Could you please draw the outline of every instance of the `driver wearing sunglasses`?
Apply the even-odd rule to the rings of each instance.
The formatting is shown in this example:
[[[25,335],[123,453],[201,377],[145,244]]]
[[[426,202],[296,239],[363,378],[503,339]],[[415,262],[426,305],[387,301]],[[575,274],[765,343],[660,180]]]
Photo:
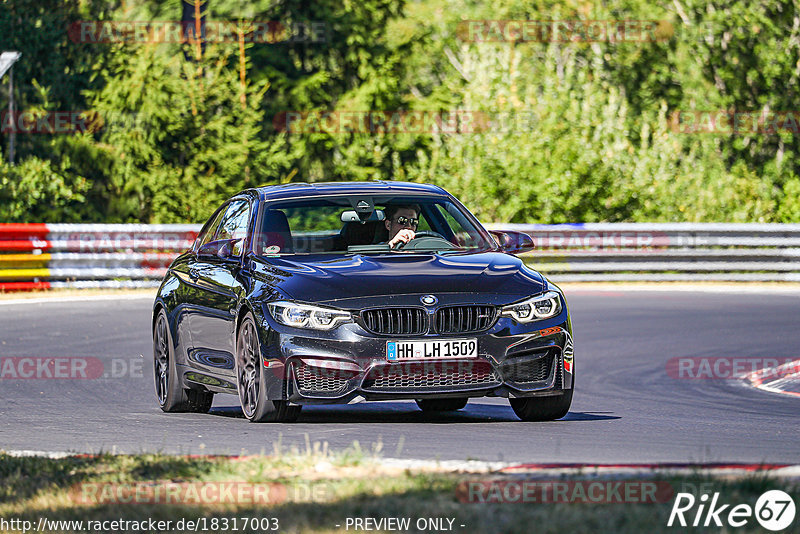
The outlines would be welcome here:
[[[389,242],[390,248],[395,248],[402,243],[405,244],[414,239],[419,220],[420,207],[416,205],[406,205],[402,206],[387,206],[384,210],[387,216],[384,222],[385,226],[389,233]]]

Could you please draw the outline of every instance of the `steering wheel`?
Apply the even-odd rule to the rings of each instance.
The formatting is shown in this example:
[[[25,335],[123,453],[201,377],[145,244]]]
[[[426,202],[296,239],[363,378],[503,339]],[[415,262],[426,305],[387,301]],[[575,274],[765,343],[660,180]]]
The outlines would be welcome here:
[[[415,238],[406,243],[399,243],[395,249],[396,250],[406,250],[429,249],[435,250],[448,249],[448,250],[458,248],[457,246],[442,237],[426,235],[420,236],[420,233],[417,233]]]
[[[415,233],[415,238],[428,237],[434,237],[447,240],[446,239],[443,235],[437,232],[433,231],[421,231]]]

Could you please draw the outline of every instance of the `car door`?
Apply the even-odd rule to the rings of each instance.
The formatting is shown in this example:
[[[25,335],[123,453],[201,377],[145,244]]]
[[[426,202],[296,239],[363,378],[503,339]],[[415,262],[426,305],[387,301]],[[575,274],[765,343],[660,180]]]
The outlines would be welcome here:
[[[194,348],[192,337],[192,316],[196,313],[200,294],[198,283],[196,263],[197,263],[196,252],[200,246],[212,240],[223,217],[225,210],[223,206],[205,223],[191,249],[177,258],[170,268],[170,274],[174,277],[166,282],[175,286],[171,293],[174,303],[174,322],[176,326],[177,360],[180,365],[187,365],[194,366],[192,355]]]
[[[193,264],[190,268],[190,275],[194,278],[197,294],[191,320],[193,350],[190,357],[194,366],[213,374],[234,377],[235,336],[234,332],[237,307],[240,296],[245,289],[241,278],[241,260],[251,216],[252,208],[250,201],[245,198],[231,200],[226,207],[213,237],[204,244],[231,239],[239,239],[238,243],[233,247],[233,255],[225,259],[213,255],[200,254],[201,244]]]

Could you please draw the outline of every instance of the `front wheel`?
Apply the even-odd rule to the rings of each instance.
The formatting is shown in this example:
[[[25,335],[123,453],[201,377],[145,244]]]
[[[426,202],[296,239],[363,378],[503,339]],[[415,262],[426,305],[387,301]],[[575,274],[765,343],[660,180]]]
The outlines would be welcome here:
[[[287,401],[271,401],[266,398],[266,388],[260,354],[260,346],[254,318],[249,312],[242,322],[237,339],[237,352],[236,363],[237,385],[240,401],[244,415],[251,422],[294,422],[299,416],[302,406],[289,406]]]
[[[441,412],[456,411],[465,407],[468,401],[468,398],[446,398],[442,399],[420,399],[416,400],[418,407],[424,412]]]
[[[571,404],[573,393],[573,389],[568,389],[562,395],[541,397],[513,398],[510,399],[511,407],[519,418],[524,421],[549,421],[559,419],[567,415]]]

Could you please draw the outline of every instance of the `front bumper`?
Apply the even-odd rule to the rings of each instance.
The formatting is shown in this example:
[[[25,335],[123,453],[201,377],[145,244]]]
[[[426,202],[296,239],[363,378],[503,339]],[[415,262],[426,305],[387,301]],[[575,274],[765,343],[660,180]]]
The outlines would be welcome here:
[[[457,397],[522,397],[558,395],[572,388],[574,365],[570,321],[565,309],[562,314],[549,320],[528,324],[521,324],[509,318],[502,317],[487,331],[474,334],[404,336],[378,336],[368,332],[355,323],[345,324],[328,333],[296,329],[277,324],[267,313],[260,317],[263,329],[262,360],[268,399],[286,400],[296,404],[338,404],[351,402],[359,397],[369,400],[410,399]],[[412,360],[393,362],[387,361],[387,341],[420,340],[434,339],[476,339],[478,343],[478,358],[461,359]]]

